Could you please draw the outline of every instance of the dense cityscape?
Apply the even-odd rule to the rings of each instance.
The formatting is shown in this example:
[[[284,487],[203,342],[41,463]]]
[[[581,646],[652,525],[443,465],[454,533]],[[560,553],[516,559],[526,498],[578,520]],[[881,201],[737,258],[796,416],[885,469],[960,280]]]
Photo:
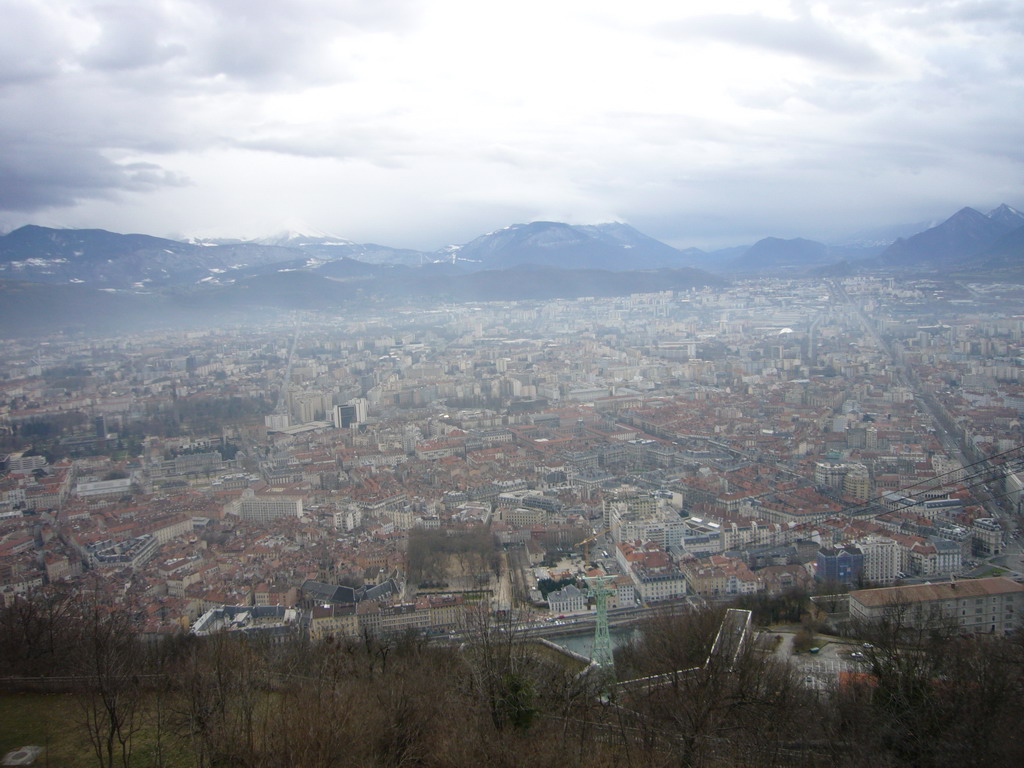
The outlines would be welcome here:
[[[617,576],[617,602],[626,607],[691,596],[705,599],[810,587],[815,579],[854,587],[989,573],[1019,574],[1016,517],[1020,491],[1021,318],[999,312],[1019,300],[1017,288],[972,286],[960,296],[924,281],[910,284],[868,278],[834,282],[778,280],[736,285],[726,291],[646,294],[619,299],[438,307],[349,320],[297,315],[263,328],[5,343],[2,592],[7,602],[51,582],[88,583],[113,604],[132,607],[139,631],[156,636],[189,630],[207,611],[225,606],[280,606],[282,621],[294,621],[321,599],[314,583],[352,586],[338,610],[355,609],[349,633],[408,626],[440,631],[459,621],[457,611],[437,607],[484,598],[497,610],[527,606],[544,613],[537,577],[574,581],[593,571]],[[411,532],[489,530],[501,546],[500,565],[466,569],[450,593],[433,585],[435,573],[411,572],[406,549]],[[587,563],[578,544],[594,535]]]
[[[1024,765],[1024,226],[1021,139],[1024,4],[1001,0],[546,2],[267,0],[13,0],[0,28],[0,766],[131,768],[983,768]]]
[[[475,642],[482,614],[509,625],[523,642],[542,642],[619,680],[669,671],[643,652],[646,634],[660,621],[733,606],[755,610],[757,632],[810,695],[833,690],[875,666],[860,640],[899,603],[917,607],[910,626],[1001,637],[1019,630],[1024,589],[1018,526],[1024,475],[1020,451],[1024,328],[1017,286],[862,278],[737,281],[725,290],[666,291],[615,298],[382,307],[378,314],[283,313],[257,327],[151,332],[96,339],[72,333],[3,341],[3,467],[0,521],[0,592],[9,613],[43,596],[83,596],[147,645],[234,634],[272,644],[385,643],[413,632],[443,646]],[[599,638],[610,626],[620,648],[614,660]]]

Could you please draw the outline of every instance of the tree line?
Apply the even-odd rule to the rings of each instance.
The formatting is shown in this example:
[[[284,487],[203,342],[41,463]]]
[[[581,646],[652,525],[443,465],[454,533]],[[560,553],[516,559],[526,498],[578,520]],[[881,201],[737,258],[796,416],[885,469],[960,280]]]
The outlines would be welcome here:
[[[735,658],[709,657],[723,609],[666,612],[642,623],[633,641],[616,651],[618,681],[660,675],[652,684],[619,686],[600,674],[581,674],[579,667],[524,639],[515,614],[494,618],[485,607],[469,613],[458,645],[441,644],[419,634],[310,642],[297,633],[277,643],[230,631],[199,639],[185,634],[150,643],[133,629],[143,614],[105,608],[91,594],[51,589],[0,609],[0,674],[10,688],[13,677],[63,677],[64,695],[75,700],[76,725],[93,746],[89,763],[99,766],[293,767],[370,766],[609,766],[851,766],[971,766],[1024,764],[1024,749],[1016,722],[1024,699],[1024,644],[1019,636],[962,637],[936,628],[917,631],[891,623],[861,628],[870,646],[860,676],[813,687],[771,646],[751,639]]]

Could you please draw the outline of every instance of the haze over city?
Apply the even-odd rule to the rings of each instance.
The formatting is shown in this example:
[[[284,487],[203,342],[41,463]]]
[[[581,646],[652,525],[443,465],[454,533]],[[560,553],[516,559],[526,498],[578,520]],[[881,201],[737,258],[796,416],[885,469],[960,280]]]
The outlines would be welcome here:
[[[1024,5],[996,0],[650,3],[423,0],[154,0],[66,3],[0,0],[0,751],[0,764],[164,768],[397,766],[783,768],[954,768],[1024,765],[1024,225],[1021,141]]]
[[[768,235],[834,240],[869,227],[941,220],[965,204],[985,210],[1004,202],[1021,207],[1022,8],[1014,2],[910,2],[520,3],[384,1],[50,3],[21,0],[5,4],[0,66],[0,222],[9,230],[26,223],[182,236],[256,237],[286,228],[430,251],[517,222],[545,219],[580,224],[622,220],[673,246],[711,248],[749,243]]]

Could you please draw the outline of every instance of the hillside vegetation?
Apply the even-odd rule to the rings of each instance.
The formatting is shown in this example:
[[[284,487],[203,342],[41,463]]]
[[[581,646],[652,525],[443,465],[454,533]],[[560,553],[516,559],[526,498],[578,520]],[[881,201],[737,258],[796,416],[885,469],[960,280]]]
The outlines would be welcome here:
[[[182,637],[148,645],[131,632],[131,615],[107,612],[79,596],[55,592],[0,610],[0,670],[6,690],[0,700],[5,715],[0,750],[43,740],[53,764],[89,766],[290,766],[664,766],[969,766],[1022,764],[1024,749],[1016,723],[1024,697],[1024,645],[1019,637],[958,637],[936,632],[907,637],[877,632],[864,675],[823,692],[808,687],[776,653],[751,641],[736,659],[705,663],[721,617],[718,611],[669,614],[643,624],[638,640],[619,655],[623,675],[675,672],[656,686],[622,689],[596,675],[580,675],[523,642],[513,617],[497,620],[483,612],[473,615],[458,646],[435,643],[420,635],[309,644],[299,638],[273,646],[229,632],[206,638]]]

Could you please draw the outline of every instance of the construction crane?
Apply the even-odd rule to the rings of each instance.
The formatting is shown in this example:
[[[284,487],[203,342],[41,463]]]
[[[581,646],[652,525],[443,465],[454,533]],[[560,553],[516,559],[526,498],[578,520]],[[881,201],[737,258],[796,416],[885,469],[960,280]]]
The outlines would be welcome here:
[[[584,559],[586,563],[590,563],[589,550],[589,545],[597,540],[602,536],[611,531],[611,528],[609,527],[577,543],[575,546],[584,546]]]

